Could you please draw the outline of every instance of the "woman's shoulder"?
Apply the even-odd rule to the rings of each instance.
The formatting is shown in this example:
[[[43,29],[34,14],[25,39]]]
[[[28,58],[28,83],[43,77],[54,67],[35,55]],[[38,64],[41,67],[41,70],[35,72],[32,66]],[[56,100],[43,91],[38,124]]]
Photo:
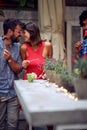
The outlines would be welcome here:
[[[47,47],[53,46],[52,45],[52,43],[48,41],[44,41],[44,45]]]
[[[45,41],[44,45],[45,43],[44,47],[44,51],[45,49],[47,53],[47,57],[51,58],[53,55],[53,47],[51,42],[47,41]]]
[[[22,51],[23,50],[26,50],[27,46],[26,48],[26,43],[23,43],[21,46]]]

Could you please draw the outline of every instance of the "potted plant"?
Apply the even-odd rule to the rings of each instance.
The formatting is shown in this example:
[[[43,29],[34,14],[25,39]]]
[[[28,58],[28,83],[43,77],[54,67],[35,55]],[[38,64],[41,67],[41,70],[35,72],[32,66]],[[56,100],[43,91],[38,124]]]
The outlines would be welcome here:
[[[55,60],[50,58],[51,59],[47,59],[44,67],[46,72],[47,78],[49,81],[54,82],[54,78],[56,71],[55,72],[56,61]]]
[[[57,61],[53,59],[47,59],[45,66],[45,70],[48,78],[49,80],[50,81],[56,83],[60,88],[62,86],[70,92],[74,92],[74,88],[72,84],[72,77],[70,73],[69,73],[63,60],[57,60]]]
[[[52,59],[48,59],[46,60],[45,69],[46,73],[49,80],[49,81],[54,82],[58,85],[60,86],[61,85],[61,81],[60,76],[61,70],[62,72],[64,68],[63,64],[63,60],[56,60]]]
[[[50,81],[56,83],[60,88],[62,86],[68,90],[68,91],[72,92],[75,90],[73,88],[75,87],[72,87],[72,82],[71,84],[72,80],[71,75],[67,70],[66,65],[65,65],[63,60],[57,60],[57,61],[53,59],[47,59],[45,66],[46,73],[49,80]]]
[[[61,80],[61,86],[62,86],[70,92],[73,93],[71,92],[75,92],[73,84],[72,75],[67,69],[65,69],[61,72],[60,76]]]
[[[55,67],[56,75],[54,80],[56,84],[60,87],[61,87],[61,81],[62,83],[61,76],[62,72],[66,70],[66,67],[63,61],[64,60],[60,60],[56,61]]]
[[[61,86],[68,90],[70,92],[74,92],[74,87],[72,83],[72,76],[70,72],[68,72],[66,65],[63,60],[58,60],[56,63],[55,67],[56,75],[55,79],[55,83],[59,85],[60,88]]]
[[[75,65],[73,71],[74,76],[73,81],[76,93],[78,97],[78,99],[87,99],[87,57],[82,57],[84,58],[80,58]]]

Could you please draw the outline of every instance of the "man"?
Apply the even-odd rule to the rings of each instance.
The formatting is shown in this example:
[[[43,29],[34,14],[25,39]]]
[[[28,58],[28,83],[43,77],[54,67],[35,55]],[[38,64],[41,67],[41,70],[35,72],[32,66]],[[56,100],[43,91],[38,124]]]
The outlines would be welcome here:
[[[79,17],[80,26],[82,27],[83,31],[84,32],[87,28],[87,10],[84,10]],[[75,55],[76,61],[80,56],[80,52],[82,48],[82,42],[79,42],[75,43]],[[85,54],[86,52],[87,54],[87,49],[85,49],[82,51],[86,50]],[[83,51],[83,53],[84,53],[84,52]]]
[[[20,54],[20,45],[18,41],[18,39],[21,35],[22,27],[23,24],[17,19],[8,19],[4,21],[3,26],[3,30],[4,34],[1,38],[0,36],[0,130],[16,130],[18,122],[18,111],[19,113],[18,106],[18,102],[16,94],[14,88],[14,80],[18,79],[18,75],[21,71],[22,70],[21,63],[22,62]]]

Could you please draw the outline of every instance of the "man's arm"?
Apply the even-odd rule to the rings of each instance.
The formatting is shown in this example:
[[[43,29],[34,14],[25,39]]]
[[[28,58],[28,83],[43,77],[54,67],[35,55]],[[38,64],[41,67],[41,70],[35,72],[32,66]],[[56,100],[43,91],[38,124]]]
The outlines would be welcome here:
[[[5,59],[7,60],[13,72],[17,73],[18,74],[22,71],[22,67],[15,61],[14,60],[11,55],[9,51],[5,49],[4,54],[3,54]]]

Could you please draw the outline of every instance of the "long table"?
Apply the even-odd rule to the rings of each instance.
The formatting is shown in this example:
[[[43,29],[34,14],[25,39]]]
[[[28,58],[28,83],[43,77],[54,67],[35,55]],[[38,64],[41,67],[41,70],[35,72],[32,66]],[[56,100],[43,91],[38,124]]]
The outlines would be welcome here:
[[[67,125],[68,125],[72,124],[73,126],[78,124],[82,125],[83,128],[87,128],[87,100],[79,100],[75,101],[74,99],[68,97],[66,93],[65,95],[62,91],[58,91],[59,89],[55,87],[55,84],[51,83],[46,82],[48,81],[40,80],[36,80],[33,82],[29,82],[26,80],[14,80],[15,88],[18,98],[23,109],[24,114],[26,119],[29,124],[29,129],[31,130],[33,125],[33,127],[41,126],[52,125],[56,127],[58,130],[59,126]]]

